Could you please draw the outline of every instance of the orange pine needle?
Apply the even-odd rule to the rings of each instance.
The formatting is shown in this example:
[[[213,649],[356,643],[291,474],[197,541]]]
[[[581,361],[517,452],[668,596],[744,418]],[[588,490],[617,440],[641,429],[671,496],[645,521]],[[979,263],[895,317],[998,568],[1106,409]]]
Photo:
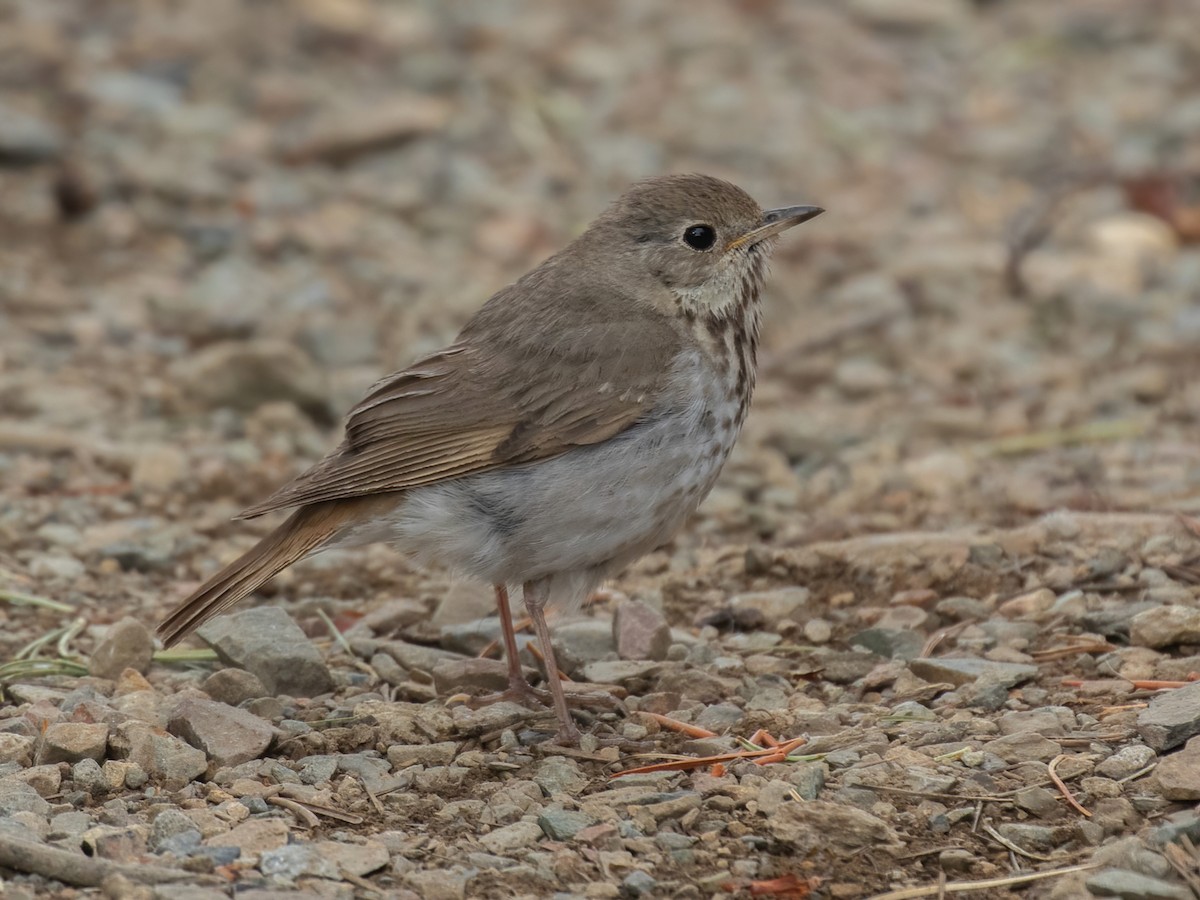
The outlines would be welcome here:
[[[723,777],[726,773],[726,768],[723,764],[718,762],[713,764],[710,770],[710,775],[713,777]]]
[[[796,738],[784,743],[776,742],[777,746],[760,749],[748,750],[710,756],[675,760],[627,769],[612,775],[613,779],[628,775],[675,771],[686,771],[713,765],[744,759],[754,761],[767,757],[767,762],[783,762],[790,752],[805,743],[806,738]]]
[[[1090,818],[1092,814],[1083,806],[1076,799],[1063,780],[1057,775],[1056,768],[1061,761],[1068,757],[1064,754],[1060,754],[1052,759],[1048,764],[1048,773],[1050,778],[1060,792],[1071,806],[1084,816]]]
[[[670,718],[664,715],[648,712],[642,712],[641,714],[652,719],[662,727],[694,738],[708,738],[717,737],[716,733],[704,728]]]
[[[500,640],[497,639],[490,642],[478,653],[477,658],[489,658],[500,649]],[[513,627],[514,634],[521,633],[532,626],[532,620],[528,618],[523,618],[515,623]]]
[[[530,643],[527,648],[536,659],[544,665],[545,663],[545,657],[541,652],[534,644]],[[571,683],[574,681],[559,669],[559,679],[564,682]]]

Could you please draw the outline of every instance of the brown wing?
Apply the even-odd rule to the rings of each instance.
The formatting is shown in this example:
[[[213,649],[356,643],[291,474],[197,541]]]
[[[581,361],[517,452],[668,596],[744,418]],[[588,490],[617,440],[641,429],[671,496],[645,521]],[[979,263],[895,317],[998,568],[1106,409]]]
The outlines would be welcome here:
[[[613,301],[587,295],[551,304],[512,304],[505,291],[488,303],[464,330],[455,344],[380,382],[348,415],[344,441],[334,452],[260,504],[247,509],[241,517],[253,517],[275,509],[384,492],[399,491],[489,469],[553,456],[575,447],[604,441],[636,422],[655,402],[680,339],[670,319],[652,311],[613,313]]]

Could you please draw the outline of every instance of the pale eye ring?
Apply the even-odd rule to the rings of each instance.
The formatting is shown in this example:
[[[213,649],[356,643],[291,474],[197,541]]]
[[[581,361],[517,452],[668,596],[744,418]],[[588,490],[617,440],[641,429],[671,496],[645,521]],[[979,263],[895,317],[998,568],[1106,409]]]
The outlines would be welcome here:
[[[692,249],[703,252],[711,249],[716,241],[716,231],[712,226],[705,224],[695,224],[686,228],[683,233],[683,242]]]

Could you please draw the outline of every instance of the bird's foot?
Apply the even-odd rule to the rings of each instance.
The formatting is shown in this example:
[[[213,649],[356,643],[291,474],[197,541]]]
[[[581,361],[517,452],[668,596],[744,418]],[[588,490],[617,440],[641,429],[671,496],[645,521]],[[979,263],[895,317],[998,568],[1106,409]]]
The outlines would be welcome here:
[[[470,699],[467,704],[470,708],[478,708],[501,702],[514,702],[527,707],[537,708],[550,706],[553,700],[546,692],[535,689],[522,677],[516,677],[509,680],[509,687],[502,691]]]

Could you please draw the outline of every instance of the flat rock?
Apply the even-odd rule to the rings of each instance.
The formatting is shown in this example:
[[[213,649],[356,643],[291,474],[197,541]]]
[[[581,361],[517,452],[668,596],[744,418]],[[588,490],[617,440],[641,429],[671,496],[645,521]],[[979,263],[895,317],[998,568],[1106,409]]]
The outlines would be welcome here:
[[[1200,737],[1192,737],[1183,748],[1162,757],[1152,776],[1157,783],[1162,796],[1169,800],[1184,801],[1200,800]]]
[[[559,664],[569,675],[574,675],[588,665],[603,660],[611,660],[616,654],[613,627],[609,621],[598,619],[580,619],[559,625],[553,629],[552,641]]]
[[[462,658],[440,660],[434,667],[432,672],[435,691],[442,697],[456,692],[501,691],[505,689],[508,683],[507,666],[504,660],[462,657]]]
[[[965,685],[985,677],[992,683],[1010,687],[1036,677],[1038,673],[1037,666],[1020,663],[997,662],[980,658],[927,658],[912,659],[909,663],[909,670],[919,678],[932,683],[947,682],[956,685]]]
[[[766,622],[775,624],[791,618],[796,611],[802,609],[809,601],[811,595],[809,589],[802,587],[787,587],[774,590],[740,594],[730,598],[729,605],[734,610],[750,609],[760,613]]]
[[[1141,711],[1137,719],[1138,733],[1149,747],[1160,753],[1179,745],[1200,732],[1200,682],[1158,694],[1151,699],[1147,708]]]
[[[247,711],[215,701],[191,696],[183,698],[175,707],[168,722],[168,731],[204,752],[215,768],[232,767],[257,758],[265,752],[274,735],[274,729],[267,722]]]
[[[457,754],[459,744],[455,742],[441,742],[430,744],[394,745],[387,747],[388,763],[397,771],[412,765],[437,766],[449,765]]]
[[[141,722],[129,722],[119,726],[113,740],[114,748],[119,755],[138,765],[150,778],[169,790],[178,790],[207,771],[208,761],[205,753],[174,736]]]
[[[665,660],[672,641],[670,628],[662,612],[640,599],[618,604],[611,625],[613,639],[619,658],[629,660]]]
[[[145,673],[151,664],[154,648],[154,639],[145,623],[127,616],[111,626],[89,659],[89,673],[97,677],[115,679],[126,669],[133,669],[140,673]]]
[[[83,759],[102,760],[106,753],[109,731],[108,725],[101,723],[66,722],[53,724],[47,727],[42,737],[37,756],[39,764],[48,764],[61,762],[76,763]]]
[[[290,401],[318,422],[327,423],[332,419],[324,376],[308,355],[296,345],[272,339],[246,341],[232,340],[213,343],[178,361],[172,368],[172,374],[186,395],[206,409],[227,408],[247,412],[272,401]]]
[[[268,696],[268,692],[261,679],[252,673],[238,668],[225,668],[212,673],[201,685],[201,689],[215,701],[232,706],[237,706],[246,701]]]
[[[1099,763],[1096,768],[1097,774],[1111,779],[1118,780],[1133,774],[1143,769],[1154,761],[1157,755],[1152,748],[1137,744],[1133,744],[1119,750],[1111,756]]]
[[[896,833],[881,819],[855,807],[832,802],[815,800],[802,803],[783,804],[766,822],[766,828],[776,840],[788,845],[801,855],[821,847],[848,851],[869,847],[884,851],[895,850],[901,846]]]
[[[1148,609],[1135,615],[1130,622],[1130,643],[1135,646],[1151,647],[1156,649],[1185,643],[1190,644],[1200,643],[1200,607],[1171,604]]]
[[[1182,884],[1173,883],[1139,873],[1120,869],[1107,869],[1087,876],[1086,885],[1091,895],[1099,897],[1119,897],[1125,900],[1190,900],[1193,896],[1190,890]]]
[[[583,667],[580,674],[589,682],[607,684],[616,684],[628,687],[650,677],[661,669],[661,664],[653,661],[613,660],[593,662]]]
[[[565,757],[551,756],[541,761],[534,770],[533,780],[547,796],[562,793],[577,795],[588,784],[589,780],[575,760]]]
[[[256,675],[271,694],[285,693],[294,696],[308,697],[329,692],[334,688],[333,679],[320,653],[286,612],[279,607],[262,606],[217,618],[198,629],[199,636],[212,647],[226,665],[242,668]]]
[[[273,818],[255,819],[251,818],[245,821],[226,832],[210,837],[204,841],[205,846],[214,847],[234,847],[241,851],[241,858],[256,857],[266,851],[283,847],[288,842],[288,826],[282,818]]]
[[[534,845],[544,836],[542,828],[537,822],[522,820],[496,829],[480,838],[480,843],[491,853],[501,856],[509,854],[517,850]]]
[[[538,818],[537,823],[545,835],[552,840],[561,841],[571,840],[581,831],[596,823],[595,817],[583,811],[554,809],[544,811]]]

